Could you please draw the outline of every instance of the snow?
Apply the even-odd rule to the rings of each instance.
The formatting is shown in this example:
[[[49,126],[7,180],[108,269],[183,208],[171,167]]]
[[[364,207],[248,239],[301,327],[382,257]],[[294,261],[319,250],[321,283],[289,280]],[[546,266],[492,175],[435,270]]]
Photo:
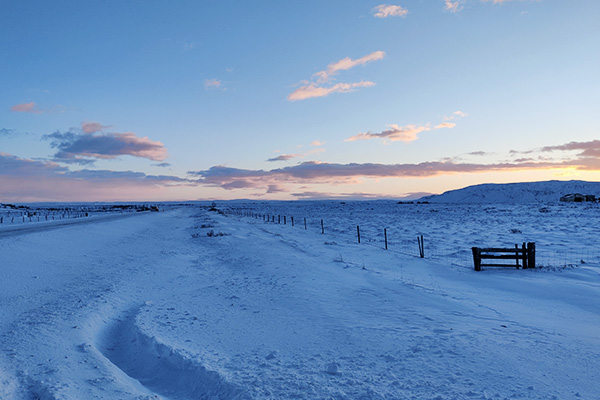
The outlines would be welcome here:
[[[536,202],[541,203],[558,202],[562,196],[569,194],[576,193],[594,195],[598,197],[600,194],[600,182],[592,182],[571,180],[573,181],[556,181],[526,182],[503,184],[485,184],[470,186],[465,188],[449,191],[439,195],[432,195],[421,198],[420,200],[438,203],[493,203],[498,204],[502,203],[517,204],[522,204]]]
[[[217,205],[225,214],[209,211],[205,206],[171,207],[160,213],[137,213],[125,217],[93,218],[72,225],[28,224],[28,231],[0,230],[0,399],[390,399],[546,399],[595,398],[600,390],[597,373],[600,360],[600,263],[585,247],[600,248],[594,233],[600,209],[595,205],[549,205],[546,211],[523,205],[405,205],[377,202],[231,202]],[[466,258],[472,245],[515,243],[532,240],[538,244],[538,254],[575,248],[567,263],[553,259],[537,270],[492,269],[476,272]],[[241,210],[287,216],[287,224],[267,223],[261,218],[232,214]],[[416,234],[424,234],[426,259],[417,258]],[[389,229],[391,249],[383,250],[383,226]],[[361,245],[356,240],[356,225],[361,224]],[[320,232],[320,218],[325,221],[325,235]],[[519,228],[522,233],[509,233],[510,228]]]

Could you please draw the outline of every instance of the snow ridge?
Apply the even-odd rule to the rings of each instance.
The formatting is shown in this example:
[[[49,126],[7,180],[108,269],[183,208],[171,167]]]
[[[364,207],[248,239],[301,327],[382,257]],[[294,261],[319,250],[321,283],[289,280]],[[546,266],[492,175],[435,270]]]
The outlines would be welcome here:
[[[434,203],[497,203],[514,204],[558,202],[562,196],[572,193],[590,194],[600,196],[600,182],[594,182],[571,180],[573,181],[555,181],[528,182],[501,184],[482,184],[445,192],[439,195],[424,196],[420,201],[428,201]]]
[[[137,318],[141,308],[137,307],[117,319],[115,323],[107,327],[104,333],[100,335],[97,346],[101,353],[126,374],[137,380],[144,386],[153,392],[171,399],[226,399],[239,400],[249,398],[241,387],[226,381],[224,377],[217,372],[209,370],[200,363],[168,345],[163,343],[156,336],[146,334],[138,323]]]

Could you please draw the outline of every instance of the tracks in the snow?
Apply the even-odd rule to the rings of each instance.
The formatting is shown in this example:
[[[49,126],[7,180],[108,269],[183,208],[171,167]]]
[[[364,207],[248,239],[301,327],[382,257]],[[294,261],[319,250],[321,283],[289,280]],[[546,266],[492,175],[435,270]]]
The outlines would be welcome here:
[[[249,398],[244,389],[227,381],[218,372],[207,369],[199,361],[195,360],[144,332],[137,323],[136,318],[141,308],[136,307],[117,318],[99,337],[97,346],[101,353],[128,376],[138,381],[149,390],[159,395],[173,400],[196,399],[245,399]]]

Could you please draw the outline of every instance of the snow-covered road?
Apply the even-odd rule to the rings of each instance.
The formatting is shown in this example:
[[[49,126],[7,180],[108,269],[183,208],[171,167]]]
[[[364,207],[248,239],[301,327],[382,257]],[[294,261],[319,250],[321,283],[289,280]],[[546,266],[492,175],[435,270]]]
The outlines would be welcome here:
[[[478,273],[367,246],[346,244],[331,237],[247,219],[241,220],[192,207],[128,218],[0,238],[0,399],[200,399],[204,398],[425,399],[492,399],[517,398],[542,399],[597,398],[600,391],[600,276],[593,266],[561,272],[501,270]],[[207,236],[211,230],[225,236]]]

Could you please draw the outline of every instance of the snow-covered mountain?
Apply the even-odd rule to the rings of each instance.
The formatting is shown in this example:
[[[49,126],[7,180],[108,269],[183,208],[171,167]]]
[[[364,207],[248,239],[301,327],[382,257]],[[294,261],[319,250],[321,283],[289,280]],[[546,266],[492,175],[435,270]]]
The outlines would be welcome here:
[[[498,184],[482,184],[445,192],[443,194],[427,196],[419,200],[440,203],[526,203],[539,202],[543,203],[552,202],[558,202],[561,197],[567,194],[576,193],[594,195],[600,198],[600,182],[573,181],[549,181],[520,183]]]

